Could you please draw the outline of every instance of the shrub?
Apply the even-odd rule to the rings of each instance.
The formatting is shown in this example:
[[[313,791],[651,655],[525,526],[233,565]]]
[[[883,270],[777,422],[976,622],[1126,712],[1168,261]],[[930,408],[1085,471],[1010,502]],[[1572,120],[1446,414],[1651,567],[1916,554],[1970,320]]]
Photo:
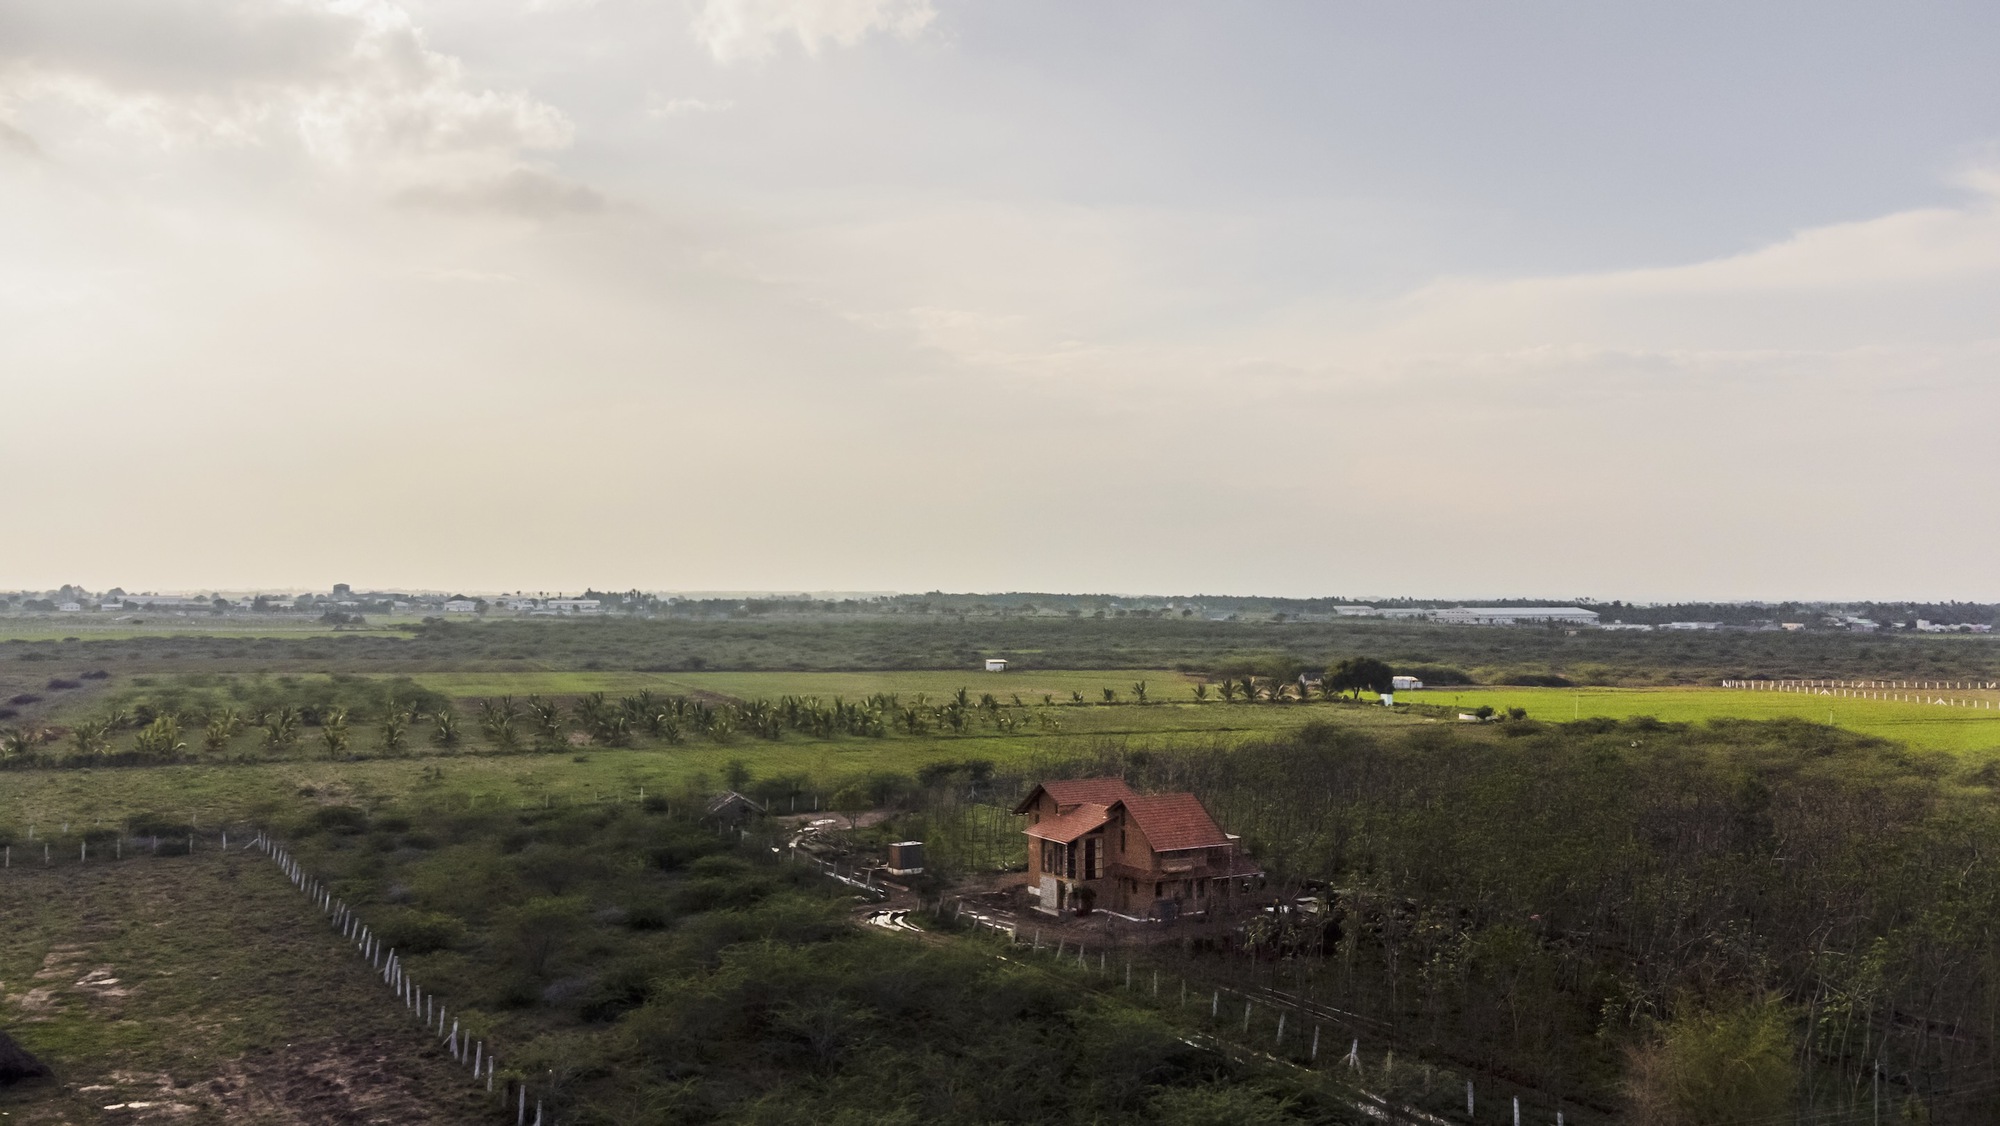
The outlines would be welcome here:
[[[368,826],[368,818],[365,812],[356,807],[343,805],[329,805],[320,808],[313,813],[311,825],[318,830],[343,835],[354,835],[364,832]]]
[[[461,921],[449,915],[405,909],[392,909],[384,914],[374,928],[386,946],[406,954],[423,954],[451,948],[463,939],[466,929]]]

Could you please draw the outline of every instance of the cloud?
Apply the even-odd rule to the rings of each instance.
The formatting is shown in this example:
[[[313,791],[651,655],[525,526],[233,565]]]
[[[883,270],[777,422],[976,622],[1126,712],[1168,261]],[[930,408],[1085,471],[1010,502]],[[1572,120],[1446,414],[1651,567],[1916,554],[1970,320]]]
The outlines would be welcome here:
[[[606,208],[606,199],[594,189],[542,171],[522,168],[496,176],[455,183],[428,183],[407,188],[395,195],[397,202],[451,212],[488,212],[540,219],[600,212]]]
[[[649,99],[647,111],[648,116],[661,119],[698,114],[724,112],[733,108],[735,103],[729,100],[708,100],[693,98],[678,98],[668,99],[655,93]]]
[[[469,78],[460,60],[431,48],[407,11],[388,0],[114,0],[85,6],[54,0],[20,0],[0,8],[0,106],[67,108],[118,132],[139,135],[159,147],[288,147],[320,166],[417,181],[441,168],[462,176],[468,168],[502,169],[514,163],[521,152],[563,148],[574,129],[563,113],[523,92],[487,90]],[[77,125],[65,139],[76,139],[86,125]]]
[[[39,160],[45,155],[32,136],[5,120],[0,120],[0,147],[10,151],[17,155]]]
[[[806,54],[816,54],[830,46],[851,47],[877,31],[910,40],[934,23],[936,11],[929,0],[703,0],[693,19],[691,31],[719,63],[762,60],[775,54],[785,39],[796,39]]]

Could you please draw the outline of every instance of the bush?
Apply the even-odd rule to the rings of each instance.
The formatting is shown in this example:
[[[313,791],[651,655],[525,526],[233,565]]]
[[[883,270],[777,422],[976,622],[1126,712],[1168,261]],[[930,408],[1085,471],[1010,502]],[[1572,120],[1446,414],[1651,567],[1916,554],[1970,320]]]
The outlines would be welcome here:
[[[385,946],[404,954],[425,954],[451,948],[463,939],[466,929],[461,921],[449,915],[405,909],[392,909],[383,914],[374,927]]]
[[[354,835],[364,832],[368,827],[368,818],[365,812],[353,806],[332,805],[322,807],[315,811],[311,820],[312,827],[318,830],[343,835]]]

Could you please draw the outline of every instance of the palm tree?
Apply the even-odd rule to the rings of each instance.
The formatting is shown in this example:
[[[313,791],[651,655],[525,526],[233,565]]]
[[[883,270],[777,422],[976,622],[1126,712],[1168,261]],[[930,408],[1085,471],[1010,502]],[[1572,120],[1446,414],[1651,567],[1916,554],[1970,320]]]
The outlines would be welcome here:
[[[459,725],[455,715],[448,707],[434,713],[434,729],[430,737],[432,743],[440,747],[453,747],[460,741]]]
[[[562,705],[557,701],[544,701],[532,695],[527,698],[527,707],[532,720],[537,749],[548,750],[558,749],[566,742]]]
[[[1143,679],[1134,683],[1132,687],[1133,692],[1138,704],[1143,705],[1147,703],[1147,683]]]
[[[1192,691],[1197,703],[1206,703],[1208,698],[1209,692],[1207,682],[1202,682],[1194,685]]]
[[[176,757],[186,749],[186,744],[180,740],[179,722],[173,716],[161,716],[139,732],[135,740],[135,749],[147,757],[165,759]]]
[[[204,729],[204,748],[212,753],[219,753],[226,748],[231,739],[242,730],[243,720],[239,713],[233,709],[225,708],[211,714]]]
[[[1082,705],[1085,701],[1083,693],[1079,690],[1072,690],[1071,695],[1071,703],[1075,705]]]
[[[392,701],[377,730],[379,744],[382,751],[389,754],[401,752],[406,736],[406,730],[411,718],[410,714],[396,707]]]
[[[345,724],[335,725],[328,724],[322,727],[321,740],[329,758],[334,760],[346,752],[349,742],[349,733]]]
[[[71,732],[73,743],[77,753],[83,756],[91,756],[104,752],[108,747],[109,724],[104,721],[90,721],[86,720],[75,725]]]
[[[1104,704],[1108,705],[1116,703],[1116,695],[1115,690],[1109,687],[1104,687],[1102,690]]]
[[[1218,686],[1219,693],[1225,703],[1233,702],[1238,690],[1238,686],[1234,680],[1225,678]]]
[[[17,726],[0,735],[0,755],[9,758],[20,758],[33,754],[42,741],[42,735],[40,731]]]

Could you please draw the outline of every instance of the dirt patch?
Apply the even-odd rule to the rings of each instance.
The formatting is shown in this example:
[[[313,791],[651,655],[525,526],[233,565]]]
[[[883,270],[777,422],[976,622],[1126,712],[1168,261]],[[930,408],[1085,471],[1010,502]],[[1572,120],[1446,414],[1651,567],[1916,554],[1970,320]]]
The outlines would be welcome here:
[[[209,1095],[224,1109],[226,1119],[288,1124],[352,1124],[356,1126],[396,1126],[445,1120],[434,1100],[422,1092],[435,1086],[435,1077],[425,1079],[423,1059],[435,1051],[412,1052],[407,1038],[382,1039],[361,1042],[338,1040],[293,1043],[281,1049],[255,1053],[225,1064],[219,1076],[205,1084]]]

